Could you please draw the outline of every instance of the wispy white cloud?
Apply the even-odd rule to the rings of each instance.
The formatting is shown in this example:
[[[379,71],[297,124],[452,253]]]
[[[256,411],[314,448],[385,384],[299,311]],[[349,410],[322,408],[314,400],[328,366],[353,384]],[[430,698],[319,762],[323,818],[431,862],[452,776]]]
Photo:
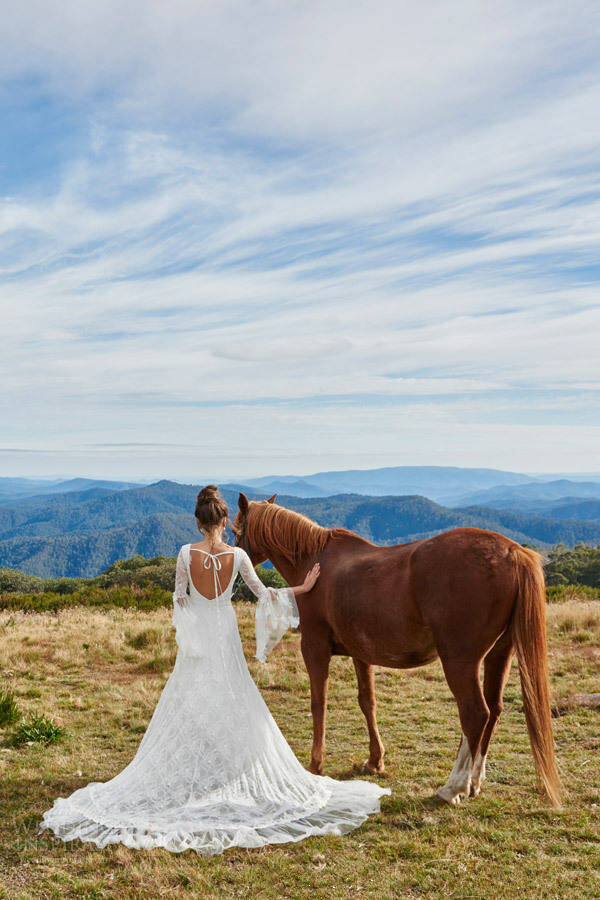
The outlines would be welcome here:
[[[3,309],[2,410],[7,445],[46,451],[45,470],[134,475],[130,456],[106,445],[136,445],[146,476],[188,473],[204,459],[217,474],[258,474],[272,470],[309,471],[326,465],[419,462],[572,470],[593,468],[598,405],[597,304],[600,181],[595,151],[600,137],[596,7],[589,3],[481,4],[312,3],[279,5],[175,2],[81,3],[67,0],[49,22],[41,2],[24,4],[5,24],[0,69],[11,88],[15,144],[0,178],[5,196],[0,207],[0,300]],[[59,104],[76,130],[57,139],[52,165],[29,144],[17,151],[32,95],[45,103],[49,120]],[[7,472],[35,471],[16,451],[4,459]]]

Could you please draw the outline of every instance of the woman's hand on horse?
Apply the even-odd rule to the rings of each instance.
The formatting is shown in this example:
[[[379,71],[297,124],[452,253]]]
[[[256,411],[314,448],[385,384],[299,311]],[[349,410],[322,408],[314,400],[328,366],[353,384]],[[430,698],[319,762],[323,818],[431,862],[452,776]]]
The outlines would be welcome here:
[[[316,563],[308,572],[303,583],[299,587],[294,589],[295,595],[309,592],[312,589],[318,578],[320,573],[320,564]]]

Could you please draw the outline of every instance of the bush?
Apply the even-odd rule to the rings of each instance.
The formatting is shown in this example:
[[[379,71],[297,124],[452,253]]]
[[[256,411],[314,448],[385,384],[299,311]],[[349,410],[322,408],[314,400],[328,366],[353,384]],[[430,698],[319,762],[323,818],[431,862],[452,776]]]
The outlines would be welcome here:
[[[86,580],[82,578],[75,578],[61,577],[63,578],[51,579],[45,579],[44,584],[44,591],[60,594],[72,594],[84,587],[86,583]]]
[[[16,702],[14,696],[10,690],[0,690],[0,726],[6,726],[14,724],[15,722],[19,720],[21,715]]]
[[[73,594],[93,586],[104,588],[135,585],[142,587],[153,585],[172,592],[175,576],[176,559],[160,556],[149,559],[139,556],[135,556],[129,559],[116,561],[104,572],[93,578],[72,577],[43,578],[12,569],[0,568],[0,595],[13,593],[24,594]]]
[[[151,628],[147,628],[136,634],[127,637],[126,642],[128,645],[135,649],[141,649],[149,647],[151,645],[159,644],[161,639],[161,632],[159,629]]]
[[[27,720],[21,723],[12,736],[12,742],[14,746],[19,746],[31,742],[41,743],[47,745],[54,743],[60,739],[64,733],[63,729],[44,716],[40,716],[34,715]]]
[[[38,593],[44,591],[45,579],[39,577],[34,575],[29,575],[19,570],[4,568],[0,568],[0,594],[7,593]]]
[[[151,610],[171,606],[175,577],[175,561],[162,557],[156,557],[150,560],[138,556],[128,560],[121,560],[113,564],[105,573],[92,579],[36,579],[46,586],[44,590],[0,591],[0,610],[22,610],[28,612],[57,611],[74,606],[134,608],[141,610]],[[276,570],[257,566],[257,573],[265,585],[280,588],[288,585]],[[239,576],[231,596],[234,601],[240,600],[255,601],[255,597]],[[25,580],[35,578],[35,576],[24,576]],[[19,583],[17,577],[11,584]],[[24,573],[16,573],[18,577]]]
[[[172,592],[175,578],[176,559],[160,556],[149,559],[137,555],[126,560],[119,560],[114,563],[103,573],[91,580],[100,587],[108,587],[116,585],[129,585],[133,584],[141,586],[152,584]]]
[[[561,583],[547,586],[546,592],[548,603],[561,603],[569,601],[578,600],[586,601],[595,600],[600,600],[600,588],[594,588],[586,585],[578,584],[569,584]]]
[[[94,584],[90,584],[71,594],[63,594],[48,592],[37,594],[4,594],[0,596],[0,609],[9,610],[22,610],[28,612],[57,611],[74,606],[135,608],[142,610],[150,610],[168,606],[172,603],[172,591],[167,591],[153,584],[146,587],[123,586],[104,589]]]
[[[586,586],[600,589],[600,548],[596,548],[580,543],[572,549],[568,549],[563,545],[559,545],[550,551],[548,561],[545,567],[546,582],[550,586],[565,584]]]

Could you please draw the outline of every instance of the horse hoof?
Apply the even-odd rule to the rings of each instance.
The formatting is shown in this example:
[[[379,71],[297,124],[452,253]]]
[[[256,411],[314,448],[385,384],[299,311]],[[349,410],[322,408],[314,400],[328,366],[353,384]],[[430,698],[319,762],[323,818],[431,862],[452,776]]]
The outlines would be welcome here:
[[[385,770],[383,763],[375,765],[366,760],[362,767],[362,773],[366,774],[382,776],[386,775]]]
[[[323,765],[319,766],[315,763],[311,762],[307,768],[310,773],[314,775],[323,776]]]
[[[449,805],[459,805],[461,801],[462,794],[452,794],[451,791],[445,788],[441,788],[441,789],[437,791],[435,797],[439,800]]]

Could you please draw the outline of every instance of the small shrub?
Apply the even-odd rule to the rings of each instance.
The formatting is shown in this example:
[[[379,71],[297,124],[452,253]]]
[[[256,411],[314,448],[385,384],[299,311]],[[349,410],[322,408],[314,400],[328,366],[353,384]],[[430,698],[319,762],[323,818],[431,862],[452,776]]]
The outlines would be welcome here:
[[[171,668],[173,664],[173,660],[168,657],[155,654],[152,658],[140,664],[139,669],[140,671],[152,673],[161,673]]]
[[[578,643],[586,643],[590,641],[592,637],[589,632],[585,631],[580,631],[576,633],[572,636],[573,642]]]
[[[172,592],[175,574],[176,559],[160,556],[148,559],[138,555],[125,560],[117,560],[104,572],[92,579],[97,585],[104,588],[114,586],[133,585],[144,586],[152,584]]]
[[[62,737],[64,730],[49,719],[42,715],[35,715],[20,724],[12,736],[12,743],[17,746],[31,742],[41,743],[45,745],[53,744]]]
[[[560,584],[554,583],[548,585],[546,590],[548,603],[565,603],[573,600],[578,601],[587,601],[600,599],[600,588],[590,586],[583,584]]]
[[[136,649],[142,649],[150,646],[159,644],[161,639],[161,633],[159,629],[153,628],[149,628],[130,636],[126,639],[126,643],[130,646]]]
[[[5,726],[13,724],[20,719],[21,715],[13,694],[10,690],[0,690],[0,726]]]
[[[16,569],[0,568],[0,593],[27,593],[40,592],[44,590],[44,579],[40,577],[28,574]]]
[[[28,574],[17,569],[0,568],[0,593],[40,593],[49,592],[63,594],[70,594],[81,588],[87,580],[80,577],[69,577],[47,578]]]
[[[44,591],[60,594],[72,594],[79,590],[85,586],[85,579],[80,577],[60,577],[62,578],[50,579],[44,579]]]

